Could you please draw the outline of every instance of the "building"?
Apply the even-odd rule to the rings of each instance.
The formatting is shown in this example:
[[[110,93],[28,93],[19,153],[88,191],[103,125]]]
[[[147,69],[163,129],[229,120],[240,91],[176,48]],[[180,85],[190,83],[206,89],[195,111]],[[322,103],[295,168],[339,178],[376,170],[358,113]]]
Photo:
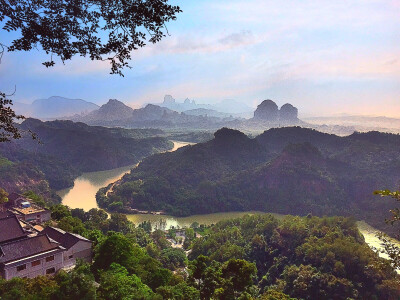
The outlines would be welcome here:
[[[60,244],[51,239],[45,234],[38,234],[35,236],[28,235],[23,229],[17,217],[13,215],[0,219],[0,276],[7,280],[16,277],[27,277],[32,278],[41,275],[47,275],[54,274],[63,267],[63,254],[66,250]]]
[[[9,200],[7,204],[8,210],[18,216],[18,218],[27,222],[39,224],[51,220],[51,211],[50,211],[35,204],[25,197],[19,194],[15,193],[11,193],[8,197]]]
[[[76,264],[76,260],[79,259],[83,260],[87,262],[91,262],[92,258],[92,242],[89,240],[79,235],[63,231],[63,230],[48,226],[40,233],[44,233],[52,239],[58,242],[61,246],[65,248],[63,255],[63,260],[64,268],[68,268],[73,266]]]
[[[92,242],[78,235],[66,232],[56,228],[48,227],[39,232],[31,225],[19,219],[15,215],[11,215],[0,218],[0,276],[8,280],[15,277],[25,278],[23,277],[33,278],[40,275],[51,275],[62,269],[72,268],[76,263],[76,259],[80,258],[86,261],[91,261],[92,255]]]

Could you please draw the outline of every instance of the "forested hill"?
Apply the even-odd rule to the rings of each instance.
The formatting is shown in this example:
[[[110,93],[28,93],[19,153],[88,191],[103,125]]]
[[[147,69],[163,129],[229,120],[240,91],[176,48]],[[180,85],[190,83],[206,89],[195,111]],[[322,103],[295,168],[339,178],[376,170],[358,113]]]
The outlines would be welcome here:
[[[254,139],[249,138],[239,131],[224,128],[215,133],[215,138],[208,142],[182,148],[174,153],[166,153],[147,158],[134,170],[123,178],[123,181],[108,198],[98,194],[98,203],[104,207],[128,207],[149,210],[164,210],[167,214],[184,215],[229,211],[260,210],[264,211],[305,215],[309,213],[317,215],[353,215],[382,228],[385,215],[393,203],[373,196],[373,191],[377,189],[397,187],[400,181],[400,136],[376,132],[358,133],[345,137],[340,137],[298,127],[270,129]]]
[[[71,121],[56,121],[44,122],[34,119],[27,119],[19,127],[25,131],[30,130],[38,135],[40,143],[36,140],[25,138],[9,143],[1,143],[0,148],[0,155],[15,163],[28,163],[41,171],[54,189],[61,189],[72,185],[73,179],[83,172],[96,171],[110,169],[136,163],[145,157],[172,148],[173,144],[163,137],[158,137],[162,132],[161,130],[147,129],[138,129],[132,130],[116,128],[94,127],[81,123],[75,123]],[[4,186],[8,182],[0,182]]]

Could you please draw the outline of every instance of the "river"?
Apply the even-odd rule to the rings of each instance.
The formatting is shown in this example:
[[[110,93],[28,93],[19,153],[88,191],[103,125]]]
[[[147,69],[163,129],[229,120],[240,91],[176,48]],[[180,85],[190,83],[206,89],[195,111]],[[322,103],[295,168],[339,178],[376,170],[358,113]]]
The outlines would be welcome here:
[[[57,193],[62,199],[62,203],[72,208],[81,208],[87,211],[93,208],[98,208],[95,196],[98,190],[120,179],[125,174],[130,172],[131,169],[137,166],[137,164],[132,165],[115,169],[103,171],[85,173],[75,179],[74,186],[69,188],[58,191]],[[169,152],[174,151],[184,146],[191,145],[194,143],[175,141],[171,141],[175,144]]]
[[[73,187],[56,192],[62,199],[62,203],[72,208],[81,208],[87,211],[93,208],[98,208],[95,196],[98,190],[119,179],[138,164],[115,169],[104,171],[85,173],[75,179]],[[128,219],[137,225],[145,221],[152,221],[153,227],[167,229],[171,227],[187,227],[196,222],[200,224],[210,225],[225,219],[241,217],[247,214],[262,213],[264,212],[227,212],[223,213],[218,213],[202,215],[195,215],[188,217],[177,217],[165,215],[135,214],[127,215]],[[359,221],[357,224],[360,231],[364,236],[366,241],[370,247],[380,248],[380,242],[376,235],[379,231],[363,221]],[[169,151],[174,151],[191,143],[173,141],[175,146]],[[282,218],[284,216],[277,214],[272,214],[278,218]],[[399,246],[400,242],[396,240],[392,240]]]

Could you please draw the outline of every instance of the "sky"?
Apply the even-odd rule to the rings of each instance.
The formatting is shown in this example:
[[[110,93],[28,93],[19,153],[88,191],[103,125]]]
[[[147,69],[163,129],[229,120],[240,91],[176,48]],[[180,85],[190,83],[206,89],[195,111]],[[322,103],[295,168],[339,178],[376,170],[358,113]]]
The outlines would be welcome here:
[[[188,97],[199,103],[214,103],[227,99],[235,99],[255,108],[263,99],[273,99],[279,106],[289,102],[299,108],[301,116],[323,116],[344,114],[361,115],[383,115],[400,118],[400,0],[252,0],[187,0],[170,2],[180,6],[183,11],[176,20],[167,24],[169,35],[156,45],[150,44],[132,54],[131,68],[124,71],[125,77],[109,74],[109,64],[104,62],[93,62],[88,59],[77,57],[63,65],[59,60],[54,68],[46,69],[41,63],[49,58],[40,51],[5,53],[0,68],[0,90],[11,93],[16,85],[15,101],[30,103],[37,98],[45,98],[55,95],[71,98],[80,98],[102,105],[111,98],[120,100],[133,107],[139,107],[148,102],[161,102],[165,94],[170,94],[179,102]],[[7,44],[14,37],[1,30],[0,40]]]

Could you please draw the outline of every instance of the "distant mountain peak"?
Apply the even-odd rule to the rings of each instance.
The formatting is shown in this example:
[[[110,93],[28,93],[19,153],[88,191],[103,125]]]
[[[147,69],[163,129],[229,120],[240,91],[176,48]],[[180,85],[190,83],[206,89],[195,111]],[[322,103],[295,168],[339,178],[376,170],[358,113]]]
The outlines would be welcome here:
[[[102,105],[99,109],[92,112],[83,118],[86,121],[96,121],[100,120],[105,121],[113,121],[122,119],[126,119],[131,117],[133,113],[133,109],[122,102],[116,99],[110,99],[106,104]]]
[[[72,116],[78,114],[86,114],[99,108],[99,106],[91,102],[86,101],[82,99],[71,99],[59,96],[50,96],[52,97],[41,99],[37,99],[32,102],[32,104],[17,105],[16,108],[17,113],[25,115],[27,117],[32,117],[44,119],[60,118]]]
[[[294,124],[298,123],[298,109],[289,103],[284,104],[279,110],[277,103],[269,99],[261,102],[257,107],[254,113],[254,119],[260,121],[264,121],[272,123],[285,123]]]
[[[109,99],[109,100],[106,104],[102,105],[102,107],[109,106],[114,106],[129,107],[126,105],[122,102],[116,99]]]
[[[170,95],[165,95],[163,103],[166,104],[170,104],[175,103],[175,99]]]
[[[261,102],[262,103],[257,106],[257,108],[254,113],[254,119],[266,120],[267,121],[271,122],[275,122],[278,120],[279,116],[279,110],[277,104],[273,101],[269,99]]]

